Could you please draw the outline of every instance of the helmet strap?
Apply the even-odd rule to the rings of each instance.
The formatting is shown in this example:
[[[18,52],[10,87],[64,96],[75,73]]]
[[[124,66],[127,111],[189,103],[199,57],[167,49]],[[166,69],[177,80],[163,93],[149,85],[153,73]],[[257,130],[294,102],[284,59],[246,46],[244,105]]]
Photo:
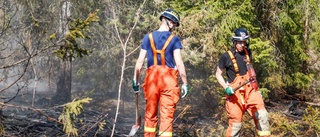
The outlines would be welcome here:
[[[170,27],[170,25],[168,19],[165,18],[166,22],[170,32],[174,31],[173,30],[173,27]],[[172,24],[172,26],[173,26],[173,25]]]

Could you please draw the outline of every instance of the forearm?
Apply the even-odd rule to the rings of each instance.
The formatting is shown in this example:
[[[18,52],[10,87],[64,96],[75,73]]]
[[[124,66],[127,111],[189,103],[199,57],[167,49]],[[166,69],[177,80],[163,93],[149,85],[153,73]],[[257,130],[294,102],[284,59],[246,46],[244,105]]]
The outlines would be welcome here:
[[[177,64],[177,68],[179,72],[180,77],[183,83],[183,84],[187,84],[187,78],[184,64],[183,63],[178,65]]]
[[[174,58],[176,65],[177,68],[181,79],[183,83],[183,84],[187,84],[187,79],[185,67],[181,57],[180,49],[176,49],[175,51],[174,49]]]
[[[133,80],[138,81],[139,79],[139,77],[141,70],[143,64],[139,62],[137,62],[135,67]]]
[[[225,89],[227,86],[227,85],[224,79],[221,75],[216,75],[217,80],[220,85]]]
[[[139,80],[139,76],[143,65],[144,64],[144,60],[147,52],[145,51],[147,50],[142,50],[141,48],[140,52],[139,57],[137,61],[135,66],[133,80],[137,81]]]
[[[225,81],[222,75],[222,71],[218,66],[215,76],[218,82],[224,89],[228,86]]]

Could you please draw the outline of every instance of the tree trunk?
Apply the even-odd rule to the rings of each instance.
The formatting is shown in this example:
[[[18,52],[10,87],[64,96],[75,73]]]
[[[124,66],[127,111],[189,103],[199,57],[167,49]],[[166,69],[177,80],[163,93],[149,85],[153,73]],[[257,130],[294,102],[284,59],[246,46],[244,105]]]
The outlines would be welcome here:
[[[72,79],[71,72],[71,61],[61,61],[60,66],[61,64],[61,68],[58,74],[57,87],[56,95],[55,96],[52,100],[54,104],[63,104],[71,101],[71,77]]]
[[[309,22],[309,4],[308,0],[307,0],[305,4],[306,5],[305,10],[305,24],[304,39],[304,51],[305,53],[309,53],[308,48],[309,50],[308,45],[308,34],[309,24],[308,26]],[[304,59],[302,65],[302,72],[305,74],[307,74],[308,64],[307,60]]]
[[[58,74],[57,83],[57,88],[56,95],[53,97],[52,102],[54,104],[63,104],[71,101],[71,82],[72,78],[71,73],[72,67],[71,59],[69,60],[63,61],[62,59],[60,62],[60,69]],[[62,5],[61,16],[60,25],[61,23],[60,32],[61,34],[65,34],[67,32],[68,28],[67,22],[67,18],[70,17],[70,11],[71,3],[67,1]]]

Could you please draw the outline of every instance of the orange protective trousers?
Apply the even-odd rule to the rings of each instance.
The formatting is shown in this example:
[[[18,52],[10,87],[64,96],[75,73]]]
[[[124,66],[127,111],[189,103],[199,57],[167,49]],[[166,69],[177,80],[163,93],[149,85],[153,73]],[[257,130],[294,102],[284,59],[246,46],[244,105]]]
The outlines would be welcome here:
[[[257,131],[259,136],[268,136],[270,135],[268,113],[265,108],[265,106],[261,95],[259,91],[252,88],[250,84],[251,83],[248,83],[238,90],[233,92],[235,92],[235,94],[234,95],[228,96],[227,95],[226,106],[227,113],[229,117],[228,125],[229,124],[226,134],[227,137],[235,137],[240,136],[241,124],[242,118],[245,111],[247,111],[249,114],[254,120],[256,128]],[[237,76],[233,82],[228,85],[234,88],[238,86],[249,79],[248,74],[247,74],[243,76]]]
[[[158,110],[161,112],[159,113],[160,117],[159,131],[158,136],[172,136],[172,126],[174,118],[174,113],[176,108],[176,104],[179,100],[180,96],[180,89],[178,85],[178,70],[170,68],[164,65],[159,66],[157,65],[153,65],[147,69],[146,74],[144,86],[144,91],[146,103],[146,107],[144,127],[144,137],[156,137],[156,129],[158,122]]]

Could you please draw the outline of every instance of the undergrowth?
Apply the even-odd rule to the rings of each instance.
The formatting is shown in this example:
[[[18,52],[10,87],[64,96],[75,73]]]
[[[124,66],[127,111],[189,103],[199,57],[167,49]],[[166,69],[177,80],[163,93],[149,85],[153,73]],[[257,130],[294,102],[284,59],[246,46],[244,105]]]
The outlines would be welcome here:
[[[320,114],[319,109],[311,106],[309,106],[305,109],[305,113],[301,119],[295,118],[290,118],[288,117],[284,114],[280,112],[276,112],[270,113],[270,120],[271,132],[273,136],[278,137],[282,137],[291,136],[295,137],[302,136],[318,137],[320,132]]]

